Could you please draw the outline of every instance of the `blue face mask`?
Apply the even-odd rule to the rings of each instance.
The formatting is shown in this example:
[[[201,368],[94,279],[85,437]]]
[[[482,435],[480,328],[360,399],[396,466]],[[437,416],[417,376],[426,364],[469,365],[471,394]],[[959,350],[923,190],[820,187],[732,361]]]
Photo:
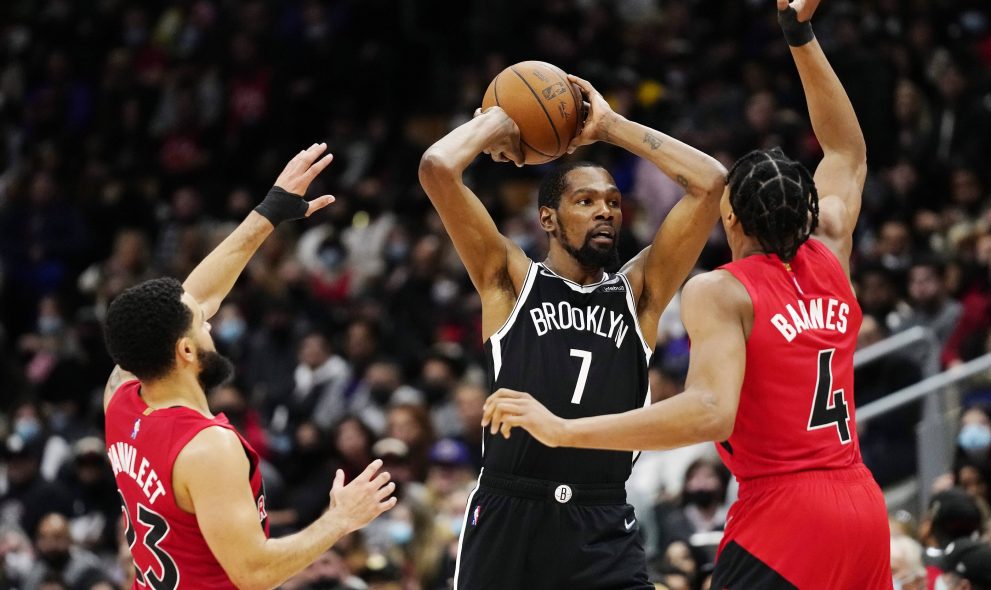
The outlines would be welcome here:
[[[449,519],[449,526],[451,531],[454,536],[460,536],[462,529],[464,520],[463,516],[450,516]]]
[[[413,528],[411,523],[397,520],[393,520],[388,522],[388,530],[389,536],[393,543],[400,545],[404,545],[410,542],[413,536]]]
[[[244,334],[246,330],[245,322],[239,318],[225,320],[218,328],[217,333],[217,338],[222,341],[228,343],[234,342],[240,339]]]
[[[991,428],[980,424],[968,424],[961,429],[958,438],[958,443],[962,449],[968,452],[978,452],[987,450],[991,445]]]
[[[26,442],[32,442],[41,434],[41,425],[37,420],[31,419],[25,419],[23,418],[16,421],[14,427],[14,432],[18,435]]]

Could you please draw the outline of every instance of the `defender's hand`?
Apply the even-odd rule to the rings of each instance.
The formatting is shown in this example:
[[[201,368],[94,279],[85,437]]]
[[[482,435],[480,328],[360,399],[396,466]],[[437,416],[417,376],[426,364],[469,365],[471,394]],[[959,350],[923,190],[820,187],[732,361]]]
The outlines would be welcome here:
[[[472,118],[488,117],[497,121],[499,125],[499,133],[491,143],[483,149],[483,153],[490,155],[495,162],[512,162],[518,167],[523,166],[525,159],[522,151],[519,128],[503,109],[497,106],[493,106],[483,111],[477,108]]]
[[[789,6],[795,10],[797,14],[797,20],[800,22],[806,22],[811,19],[819,4],[820,0],[795,0],[789,3],[788,0],[777,0],[777,9],[780,11],[787,9]]]
[[[602,95],[587,81],[576,76],[568,74],[568,79],[580,88],[584,98],[588,104],[588,112],[580,132],[572,141],[568,149],[568,154],[572,153],[579,147],[601,141],[608,141],[608,129],[618,115],[612,109]]]
[[[499,432],[508,440],[512,427],[522,427],[543,444],[550,447],[556,447],[562,444],[566,421],[550,412],[547,408],[527,393],[501,388],[489,397],[485,402],[482,423],[483,428],[490,425],[490,432],[494,435]]]
[[[364,471],[348,484],[344,485],[345,476],[342,470],[337,470],[331,492],[331,510],[337,512],[339,517],[346,525],[348,531],[352,532],[365,526],[378,516],[396,505],[397,499],[391,495],[395,489],[395,483],[390,482],[390,474],[386,471],[375,476],[383,464],[381,460],[374,460]]]
[[[326,143],[315,143],[305,150],[303,150],[290,160],[276,180],[275,186],[285,191],[302,197],[315,177],[327,167],[333,159],[333,155],[328,153],[318,160],[319,156],[327,149]],[[335,198],[330,195],[324,195],[309,202],[305,217],[309,216],[333,202]]]

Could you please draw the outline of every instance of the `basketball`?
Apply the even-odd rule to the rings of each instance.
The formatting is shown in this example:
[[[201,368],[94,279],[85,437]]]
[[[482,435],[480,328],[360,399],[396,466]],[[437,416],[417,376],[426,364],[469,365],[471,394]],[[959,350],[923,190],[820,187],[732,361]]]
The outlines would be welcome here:
[[[511,66],[499,73],[488,86],[482,101],[482,110],[498,105],[514,120],[520,131],[522,147],[526,164],[538,164],[551,161],[565,154],[570,143],[580,128],[579,120],[581,115],[582,96],[579,88],[568,81],[566,73],[552,64],[539,61],[524,61]]]

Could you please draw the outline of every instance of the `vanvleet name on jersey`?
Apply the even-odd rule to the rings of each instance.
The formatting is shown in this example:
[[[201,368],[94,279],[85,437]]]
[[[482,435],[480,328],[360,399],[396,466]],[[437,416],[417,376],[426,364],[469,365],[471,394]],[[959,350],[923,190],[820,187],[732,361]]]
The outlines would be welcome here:
[[[124,473],[134,480],[143,493],[147,497],[150,504],[154,504],[157,499],[166,493],[166,489],[154,469],[150,467],[149,461],[144,457],[140,457],[136,448],[129,444],[122,442],[118,442],[109,446],[108,455],[115,478],[119,473]]]

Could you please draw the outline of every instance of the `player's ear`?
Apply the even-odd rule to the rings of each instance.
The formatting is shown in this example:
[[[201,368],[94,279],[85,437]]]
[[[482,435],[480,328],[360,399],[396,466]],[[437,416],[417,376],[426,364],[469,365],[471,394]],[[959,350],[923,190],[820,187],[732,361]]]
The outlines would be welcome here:
[[[544,232],[553,233],[557,230],[557,212],[556,210],[546,206],[541,206],[539,209],[539,222]]]
[[[183,336],[176,342],[176,359],[181,363],[193,363],[197,357],[196,347],[191,337]]]

